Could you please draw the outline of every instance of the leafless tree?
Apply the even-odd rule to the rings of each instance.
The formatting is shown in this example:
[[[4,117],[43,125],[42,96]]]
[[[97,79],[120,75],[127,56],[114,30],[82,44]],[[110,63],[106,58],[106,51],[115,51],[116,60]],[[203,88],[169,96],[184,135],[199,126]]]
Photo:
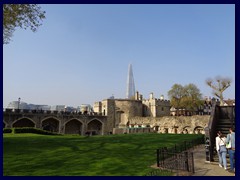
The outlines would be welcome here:
[[[206,84],[212,88],[213,90],[213,94],[220,99],[220,105],[223,105],[224,103],[223,93],[231,84],[232,80],[229,78],[223,78],[219,76],[218,76],[214,79],[209,78],[206,80]]]

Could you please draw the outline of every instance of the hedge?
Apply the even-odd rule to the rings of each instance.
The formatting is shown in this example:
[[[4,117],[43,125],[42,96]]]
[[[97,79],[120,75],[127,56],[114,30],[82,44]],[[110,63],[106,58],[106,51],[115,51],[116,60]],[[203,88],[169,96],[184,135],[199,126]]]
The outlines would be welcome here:
[[[10,128],[3,128],[3,133],[12,133],[12,129]]]
[[[4,130],[4,133],[13,133],[11,132],[16,133],[33,133],[37,134],[50,135],[60,135],[60,134],[53,132],[48,131],[36,128],[30,127],[24,127],[20,128],[13,128],[11,129],[7,128],[3,128],[7,130]]]

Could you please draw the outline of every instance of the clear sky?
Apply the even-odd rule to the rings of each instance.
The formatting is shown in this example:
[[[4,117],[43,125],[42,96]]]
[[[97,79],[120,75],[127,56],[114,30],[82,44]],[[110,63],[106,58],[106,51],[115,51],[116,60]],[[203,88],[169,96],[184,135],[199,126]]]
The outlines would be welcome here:
[[[167,93],[175,83],[185,85],[192,83],[198,87],[204,97],[209,96],[213,97],[211,88],[206,85],[205,80],[217,76],[228,77],[232,79],[232,84],[224,93],[225,99],[235,98],[235,6],[230,4],[184,5],[161,4],[149,5],[62,5],[41,5],[46,12],[46,19],[36,33],[27,30],[17,29],[10,43],[3,46],[3,107],[7,106],[10,101],[17,101],[19,97],[25,102],[36,104],[77,106],[83,104],[90,104],[108,98],[113,95],[117,98],[125,98],[128,68],[130,62],[132,65],[135,84],[135,88],[144,98],[148,98],[152,91],[157,99],[162,95],[169,100]]]

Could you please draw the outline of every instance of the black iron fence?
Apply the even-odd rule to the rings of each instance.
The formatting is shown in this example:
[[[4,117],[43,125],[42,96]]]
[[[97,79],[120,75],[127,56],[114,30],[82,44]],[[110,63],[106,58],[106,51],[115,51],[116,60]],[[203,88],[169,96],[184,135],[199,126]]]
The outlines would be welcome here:
[[[193,173],[195,172],[194,169],[194,163],[193,152],[183,151],[185,152],[177,153],[173,153],[166,151],[168,150],[164,150],[159,152],[160,159],[161,159],[158,164],[160,168],[174,170],[177,172],[178,175],[179,171],[185,171]]]
[[[157,167],[164,169],[175,170],[177,173],[178,175],[179,171],[184,171],[192,173],[194,173],[194,158],[192,150],[193,150],[194,146],[205,143],[204,142],[204,137],[191,141],[187,142],[188,141],[184,141],[184,143],[176,145],[175,143],[175,146],[170,148],[164,147],[157,149]]]
[[[156,169],[155,169],[151,171],[144,176],[172,176],[173,174],[174,173],[170,170]]]

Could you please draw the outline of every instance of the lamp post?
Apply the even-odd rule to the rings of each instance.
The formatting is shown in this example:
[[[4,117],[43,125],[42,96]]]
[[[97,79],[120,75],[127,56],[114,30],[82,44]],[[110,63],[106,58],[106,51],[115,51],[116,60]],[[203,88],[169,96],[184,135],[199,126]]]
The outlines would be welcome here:
[[[19,113],[20,103],[21,98],[19,96],[18,101],[18,111]]]

